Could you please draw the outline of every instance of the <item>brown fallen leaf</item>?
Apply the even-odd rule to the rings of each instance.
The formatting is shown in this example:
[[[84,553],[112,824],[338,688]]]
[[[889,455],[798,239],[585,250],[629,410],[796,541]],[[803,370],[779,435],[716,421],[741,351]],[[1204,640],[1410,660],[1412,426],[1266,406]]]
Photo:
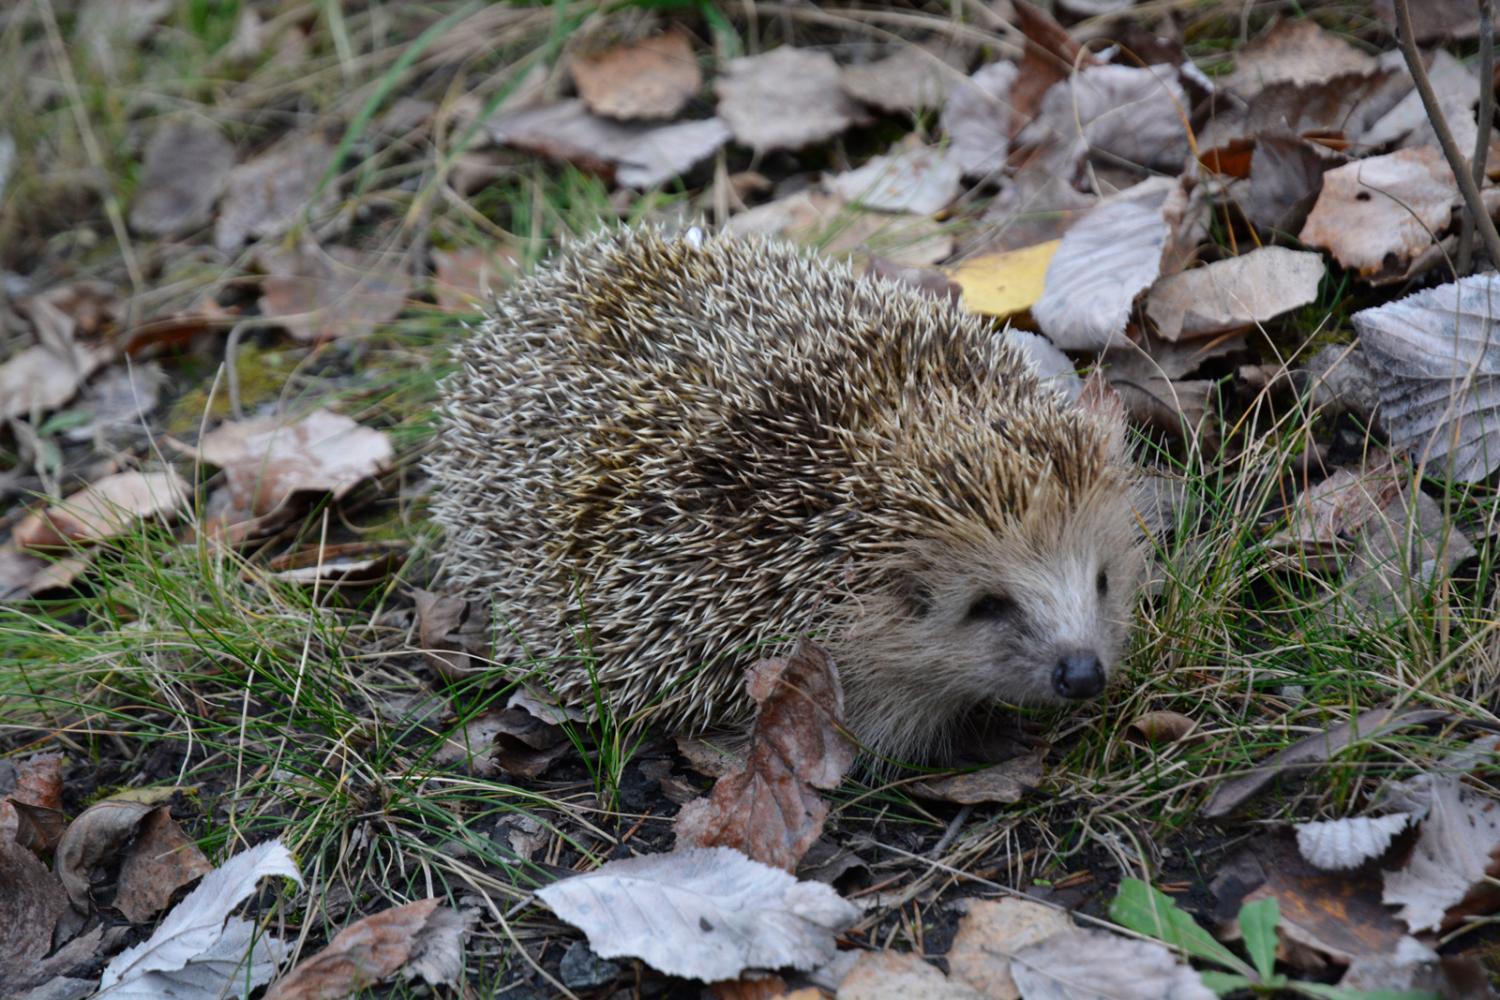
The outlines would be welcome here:
[[[1251,97],[1273,84],[1312,85],[1346,73],[1366,74],[1375,68],[1375,59],[1341,38],[1325,30],[1311,19],[1289,18],[1278,22],[1266,33],[1235,53],[1235,70],[1215,82],[1245,97]]]
[[[395,543],[353,542],[333,545],[319,545],[280,555],[272,559],[269,564],[272,577],[280,581],[310,586],[335,587],[342,585],[367,586],[387,578],[399,565],[407,546]],[[244,578],[255,579],[255,572],[247,570]]]
[[[56,876],[28,849],[5,837],[0,837],[0,903],[0,993],[9,996],[22,996],[41,978],[36,967],[51,950],[54,929],[69,907],[68,895]]]
[[[417,589],[414,594],[418,623],[418,638],[424,658],[431,670],[444,680],[455,681],[475,671],[487,669],[491,648],[489,633],[491,625],[488,607],[477,601]]]
[[[451,311],[468,311],[485,304],[515,280],[521,271],[521,258],[515,250],[500,246],[449,251],[434,250],[432,254],[435,271],[432,283],[433,293],[440,308]]]
[[[1413,709],[1396,712],[1391,709],[1381,708],[1366,711],[1352,721],[1333,725],[1324,732],[1306,738],[1280,751],[1252,770],[1218,785],[1200,811],[1205,818],[1220,818],[1233,812],[1255,795],[1280,774],[1316,770],[1358,739],[1371,740],[1403,728],[1449,719],[1451,713],[1440,709]]]
[[[333,162],[334,149],[318,134],[301,134],[292,136],[253,159],[234,167],[227,179],[215,229],[214,244],[224,253],[234,252],[248,240],[281,236],[308,210],[315,195],[319,198],[318,206],[312,206],[315,215],[333,201],[337,186],[331,181],[318,195],[318,189]]]
[[[1321,192],[1324,173],[1345,163],[1345,158],[1315,143],[1294,136],[1263,136],[1255,142],[1249,165],[1249,186],[1232,194],[1236,203],[1252,225],[1263,231],[1288,235],[1299,231]]]
[[[213,207],[225,187],[235,160],[235,149],[215,124],[199,119],[172,121],[159,126],[146,146],[140,183],[130,210],[129,225],[138,232],[156,236],[180,235],[207,225],[213,219]]]
[[[385,470],[393,458],[394,451],[387,434],[363,427],[350,418],[320,409],[290,425],[275,417],[225,423],[203,437],[198,446],[198,458],[224,470],[235,510],[257,516],[276,510],[300,493],[327,493],[338,500],[364,480]]]
[[[1013,803],[1039,784],[1042,776],[1042,755],[1038,753],[1016,758],[971,772],[916,782],[908,787],[914,795],[962,804],[995,803]]]
[[[1020,994],[1011,975],[1011,957],[1016,951],[1057,934],[1073,930],[1075,925],[1064,909],[1027,900],[1005,898],[997,900],[973,899],[967,901],[966,908],[946,957],[952,979],[966,985],[995,1000],[1019,1000]]]
[[[1245,329],[1315,301],[1326,269],[1321,255],[1268,246],[1160,279],[1146,297],[1146,311],[1161,338],[1171,341],[1204,337],[1219,333]]]
[[[1422,2],[1409,4],[1414,36],[1419,43],[1427,44],[1436,42],[1471,39],[1478,34],[1480,23],[1479,8],[1466,0],[1422,0]],[[1393,0],[1375,0],[1373,9],[1393,37],[1398,31]]]
[[[188,498],[187,485],[175,471],[150,472],[130,471],[108,476],[38,512],[33,512],[16,525],[12,533],[13,543],[24,548],[43,548],[99,542],[132,530],[141,520],[168,517],[182,509]]]
[[[1130,728],[1139,733],[1147,742],[1155,744],[1176,742],[1188,736],[1196,727],[1197,723],[1191,718],[1180,713],[1166,710],[1160,710],[1143,713],[1130,722]]]
[[[1028,0],[1013,0],[1012,8],[1016,25],[1025,37],[1023,56],[1018,66],[1019,71],[1010,95],[1010,103],[1012,110],[1011,131],[1012,137],[1035,116],[1044,96],[1053,85],[1067,77],[1076,69],[1100,65],[1102,61],[1048,13]]]
[[[714,86],[718,101],[718,113],[738,142],[761,154],[780,149],[794,150],[835,137],[860,118],[860,110],[840,87],[840,69],[830,54],[783,45],[762,55],[730,59]]]
[[[1324,173],[1321,192],[1298,237],[1305,243],[1329,250],[1340,263],[1375,285],[1403,278],[1411,261],[1433,244],[1433,234],[1448,227],[1457,193],[1456,182],[1441,152],[1433,147],[1421,147],[1353,161]]]
[[[455,984],[463,968],[463,942],[470,920],[431,897],[383,911],[357,921],[340,931],[322,951],[298,963],[289,973],[272,984],[263,1000],[319,1000],[346,996],[383,981],[402,971],[406,979],[421,978],[431,985]]]
[[[525,777],[537,777],[573,747],[567,736],[559,727],[514,707],[488,711],[471,720],[447,738],[435,755],[435,760],[442,764],[466,764],[474,774],[486,777],[509,772]]]
[[[143,803],[106,799],[87,808],[68,826],[58,846],[55,858],[56,872],[74,909],[81,914],[88,915],[92,909],[90,895],[92,869],[115,855],[134,835],[142,820],[152,811],[152,807]]]
[[[345,246],[325,251],[317,246],[305,245],[289,253],[263,251],[259,258],[268,275],[263,281],[260,308],[265,316],[278,319],[296,339],[309,342],[351,337],[364,337],[395,318],[405,304],[411,282],[399,263],[366,254]]]
[[[154,809],[140,822],[136,838],[122,863],[113,905],[132,922],[144,923],[164,910],[177,890],[213,870],[213,866],[172,817],[169,807],[161,806]]]
[[[20,761],[14,765],[14,782],[9,789],[0,769],[0,841],[14,841],[38,854],[51,853],[66,824],[62,811],[62,773],[63,755],[56,753],[38,753]]]
[[[580,97],[593,113],[619,119],[673,118],[702,85],[702,77],[689,37],[679,27],[673,26],[659,35],[620,45],[600,53],[574,57],[568,64]]]
[[[719,778],[710,794],[682,807],[674,823],[677,848],[724,846],[737,848],[754,860],[791,871],[821,831],[829,804],[813,789],[836,787],[854,761],[854,747],[839,730],[843,720],[843,694],[834,663],[819,646],[801,639],[788,657],[758,661],[748,672],[747,687],[758,708],[745,767]]]

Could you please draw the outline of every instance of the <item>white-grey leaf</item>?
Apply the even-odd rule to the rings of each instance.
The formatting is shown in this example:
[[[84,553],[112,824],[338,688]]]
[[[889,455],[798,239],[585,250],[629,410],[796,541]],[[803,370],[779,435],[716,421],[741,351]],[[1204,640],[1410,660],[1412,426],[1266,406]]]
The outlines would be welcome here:
[[[1005,166],[1008,153],[1011,112],[1009,96],[1019,69],[1013,62],[997,62],[983,67],[965,80],[954,84],[942,111],[942,125],[951,138],[949,156],[966,176],[976,177],[997,174]]]
[[[1050,157],[1069,178],[1090,151],[1144,167],[1179,171],[1188,152],[1186,116],[1189,103],[1172,65],[1145,67],[1104,65],[1087,67],[1054,84],[1044,96],[1039,113],[1016,138],[1019,145],[1051,146]]]
[[[1448,910],[1460,902],[1473,887],[1485,879],[1492,852],[1500,847],[1500,802],[1463,784],[1457,774],[1433,781],[1430,807],[1408,861],[1404,868],[1384,873],[1383,903],[1403,906],[1399,916],[1415,932],[1439,928]]]
[[[896,152],[892,155],[875,157],[859,168],[838,175],[829,182],[830,189],[846,200],[879,210],[929,215],[940,211],[958,196],[961,186],[961,170],[952,157],[935,148],[918,146]]]
[[[1337,820],[1301,823],[1295,826],[1299,851],[1306,860],[1321,869],[1338,871],[1356,868],[1366,861],[1384,854],[1395,835],[1404,830],[1411,818],[1407,812],[1378,817],[1350,817]]]
[[[1032,309],[1033,317],[1052,342],[1064,350],[1100,350],[1120,344],[1136,298],[1157,279],[1170,229],[1161,210],[1169,192],[1164,187],[1141,198],[1120,198],[1102,203],[1089,211],[1068,230],[1048,266],[1043,293]]]
[[[806,970],[828,961],[835,952],[834,935],[855,921],[860,911],[822,883],[800,882],[788,873],[754,861],[728,847],[689,849],[610,862],[594,872],[562,880],[537,891],[537,896],[561,918],[584,931],[594,952],[603,958],[636,957],[664,973],[707,981],[737,978],[747,968],[771,969],[789,967]]]
[[[105,969],[101,981],[101,991],[118,985],[122,992],[106,994],[113,1000],[116,996],[161,996],[169,994],[132,993],[130,984],[154,973],[176,974],[202,963],[203,968],[187,971],[186,976],[209,975],[212,968],[232,972],[243,963],[253,926],[241,921],[226,922],[231,911],[253,893],[261,877],[280,875],[301,882],[300,875],[288,849],[279,841],[272,840],[238,854],[213,871],[163,919],[149,939],[119,954]],[[263,964],[275,957],[270,951],[263,958],[258,950],[252,961]],[[228,988],[228,981],[220,978],[217,989]]]
[[[1191,967],[1180,963],[1174,953],[1163,945],[1100,931],[1082,929],[1053,935],[1017,951],[1010,958],[1010,972],[1024,1000],[1213,1000],[1215,994],[1205,986]]]
[[[139,976],[124,979],[97,994],[104,1000],[158,1000],[169,997],[175,1000],[214,1000],[231,995],[243,999],[255,988],[271,980],[287,955],[287,947],[280,939],[268,934],[258,934],[255,923],[236,917],[230,917],[223,927],[223,935],[205,951],[197,955],[180,968],[145,972]]]
[[[1354,315],[1353,322],[1372,361],[1381,372],[1381,415],[1394,445],[1434,472],[1465,481],[1480,480],[1500,465],[1500,338],[1496,337],[1496,318],[1500,313],[1500,276],[1492,272],[1466,277]]]
[[[1078,375],[1073,362],[1059,349],[1043,337],[1033,332],[1019,329],[1008,329],[1004,337],[1018,347],[1041,379],[1048,385],[1064,394],[1068,399],[1077,401],[1083,387],[1083,381]]]

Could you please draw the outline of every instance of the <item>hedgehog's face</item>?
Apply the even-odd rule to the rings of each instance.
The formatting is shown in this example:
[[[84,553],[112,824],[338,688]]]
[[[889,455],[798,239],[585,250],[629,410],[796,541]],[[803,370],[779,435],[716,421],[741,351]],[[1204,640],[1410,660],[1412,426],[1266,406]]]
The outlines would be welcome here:
[[[915,553],[903,644],[914,653],[911,669],[976,703],[1053,704],[1090,698],[1102,692],[1126,650],[1135,597],[1144,565],[1126,489],[1096,489],[1085,501],[1068,509],[1051,508],[997,532],[976,532],[974,537],[919,544]]]
[[[950,628],[949,649],[967,662],[976,695],[1018,703],[1045,704],[1088,699],[1102,692],[1126,650],[1134,601],[1142,573],[1142,559],[1132,523],[1133,513],[1125,496],[1098,497],[1060,522],[1024,523],[994,541],[984,562],[958,574],[940,611]]]

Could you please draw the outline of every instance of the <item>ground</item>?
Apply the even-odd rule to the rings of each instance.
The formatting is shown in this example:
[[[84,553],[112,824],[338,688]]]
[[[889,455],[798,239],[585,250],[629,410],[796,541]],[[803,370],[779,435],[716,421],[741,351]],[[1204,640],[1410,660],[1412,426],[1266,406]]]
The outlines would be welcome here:
[[[783,213],[771,227],[866,267],[978,299],[953,264],[1051,241],[1053,232],[995,223],[1019,167],[1013,156],[1004,182],[970,176],[955,199],[882,216],[821,185],[902,146],[949,147],[935,105],[902,112],[845,97],[844,123],[800,147],[742,134],[644,184],[631,182],[633,138],[553,124],[515,139],[520,97],[549,108],[571,89],[569,65],[675,26],[711,80],[734,57],[796,47],[856,67],[920,42],[966,73],[1039,44],[986,5],[878,3],[858,8],[713,2],[529,5],[27,0],[0,17],[0,534],[0,806],[37,754],[53,754],[60,824],[123,792],[145,793],[213,864],[273,838],[290,847],[304,882],[266,881],[243,914],[278,933],[305,959],[356,919],[431,896],[470,915],[461,986],[422,987],[397,977],[367,995],[698,995],[703,987],[622,958],[603,966],[531,891],[613,859],[671,851],[677,809],[714,784],[696,750],[629,713],[552,730],[508,705],[515,665],[445,671],[460,626],[424,623],[424,592],[442,593],[443,537],[427,519],[423,451],[436,446],[434,406],[451,344],[482,316],[483,303],[571,237],[623,222],[723,225],[774,203]],[[927,772],[854,770],[832,791],[825,830],[800,867],[861,907],[841,946],[924,955],[945,972],[965,900],[1017,892],[1107,921],[1122,878],[1146,879],[1218,930],[1246,892],[1223,874],[1294,823],[1364,815],[1380,783],[1424,774],[1497,722],[1493,477],[1442,477],[1404,463],[1395,429],[1309,375],[1318,352],[1354,342],[1353,314],[1453,279],[1453,269],[1418,270],[1416,250],[1361,265],[1339,240],[1296,239],[1233,215],[1207,172],[1196,191],[1214,190],[1195,261],[1229,260],[1262,240],[1333,255],[1304,303],[1202,341],[1202,359],[1142,375],[1098,345],[1061,343],[1075,368],[1109,370],[1131,412],[1136,449],[1166,512],[1150,533],[1154,569],[1124,673],[1105,698],[1070,712],[1006,712],[997,723],[1042,762],[1019,798],[966,805],[912,792]],[[1060,5],[1079,65],[1118,39],[1150,64],[1187,62],[1222,82],[1252,39],[1304,17],[1365,59],[1395,48],[1385,21],[1363,3],[1231,4],[1208,0],[1090,18]],[[1311,528],[1297,519],[1315,485],[1346,469],[1378,469],[1387,443],[1398,456],[1378,508],[1427,545],[1383,593],[1361,590],[1347,561],[1370,529],[1358,502],[1337,495]],[[210,437],[257,419],[304,420],[340,422],[360,445],[286,458],[290,485],[268,498],[250,445]],[[1444,710],[1338,744],[1234,808],[1214,809],[1215,790],[1302,741],[1381,708]],[[172,468],[181,486],[130,503],[149,516],[70,527],[37,512],[107,477]],[[116,901],[132,831],[93,857],[87,926],[104,927],[114,950],[147,938],[180,889],[148,917],[127,918]],[[1432,943],[1495,970],[1483,919],[1448,922]],[[664,119],[707,121],[717,94],[700,80]],[[1049,331],[1040,300],[995,310],[996,324]],[[1148,344],[1146,297],[1129,294],[1120,335]],[[57,973],[94,981],[113,954],[109,942]],[[1343,966],[1313,967],[1284,946],[1285,971],[1330,984]],[[53,367],[23,373],[15,360],[38,343],[55,354]],[[1431,39],[1471,65],[1480,47],[1471,35]],[[1418,226],[1423,247],[1458,225]]]

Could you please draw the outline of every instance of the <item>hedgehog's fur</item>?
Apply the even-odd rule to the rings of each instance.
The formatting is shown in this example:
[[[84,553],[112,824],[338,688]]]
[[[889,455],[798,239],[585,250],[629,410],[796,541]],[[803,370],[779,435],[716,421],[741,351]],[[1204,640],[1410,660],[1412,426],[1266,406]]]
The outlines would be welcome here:
[[[443,385],[441,430],[428,465],[436,484],[433,512],[448,534],[446,573],[458,589],[495,601],[503,661],[536,667],[562,699],[591,706],[599,688],[618,712],[658,703],[663,721],[692,728],[737,723],[750,716],[742,670],[774,640],[811,633],[829,645],[842,672],[851,729],[879,753],[915,759],[946,753],[957,721],[992,702],[1055,702],[1053,667],[1068,650],[1091,649],[1108,672],[1120,658],[1141,563],[1120,460],[1119,414],[1079,408],[1040,382],[1027,362],[986,320],[894,284],[853,277],[850,268],[757,239],[673,237],[638,229],[607,234],[576,246],[498,300],[491,320],[457,349],[458,370]]]

